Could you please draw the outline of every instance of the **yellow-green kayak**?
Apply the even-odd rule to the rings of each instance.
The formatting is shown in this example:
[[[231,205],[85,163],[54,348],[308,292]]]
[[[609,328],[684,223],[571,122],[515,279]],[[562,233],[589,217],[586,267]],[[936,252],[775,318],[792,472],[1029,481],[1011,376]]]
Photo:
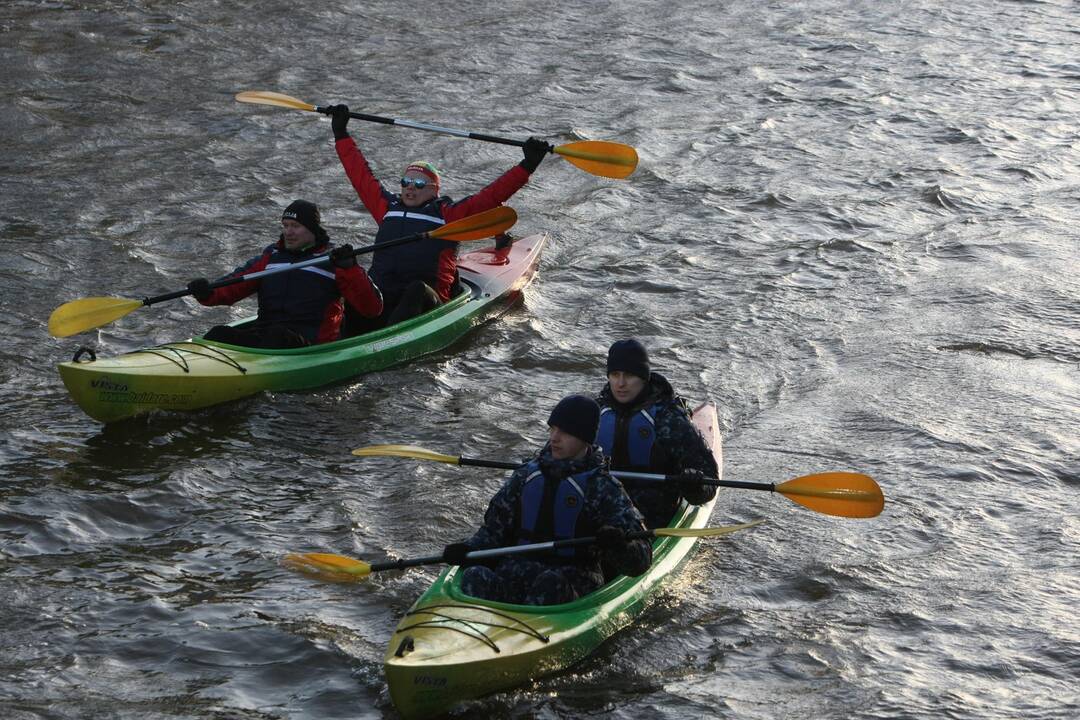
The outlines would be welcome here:
[[[192,411],[265,391],[283,391],[315,388],[394,365],[446,347],[476,325],[506,311],[535,275],[546,236],[534,235],[516,240],[506,248],[471,251],[459,257],[458,272],[465,291],[441,306],[405,322],[364,335],[305,348],[273,350],[249,348],[196,338],[157,346],[114,357],[59,363],[59,373],[73,399],[91,418],[108,423],[156,410]]]
[[[468,596],[461,592],[459,567],[447,568],[409,610],[394,633],[383,661],[392,702],[405,718],[424,718],[447,712],[461,702],[519,685],[535,678],[564,669],[583,659],[616,631],[630,624],[645,608],[665,580],[687,561],[697,539],[665,537],[655,540],[653,566],[641,577],[620,576],[595,592],[569,603],[544,607],[499,603]],[[692,418],[714,451],[718,468],[722,466],[721,444],[715,407],[704,404],[695,410]],[[715,500],[701,506],[682,506],[670,526],[696,529],[706,527]]]

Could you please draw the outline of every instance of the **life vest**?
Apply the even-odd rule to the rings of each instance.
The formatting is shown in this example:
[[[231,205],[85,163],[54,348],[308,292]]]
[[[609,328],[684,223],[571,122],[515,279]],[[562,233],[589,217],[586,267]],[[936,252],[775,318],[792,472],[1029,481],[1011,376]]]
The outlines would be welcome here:
[[[446,249],[457,249],[457,243],[436,239],[425,239],[375,251],[369,273],[372,280],[386,295],[397,296],[415,279],[420,279],[438,292],[439,282],[438,273],[441,255]],[[399,195],[390,201],[375,238],[376,243],[434,230],[446,224],[442,214],[440,199],[433,200],[420,207],[408,208],[402,203]]]
[[[534,460],[527,467],[527,475],[521,490],[519,509],[518,544],[526,544],[578,537],[578,530],[590,530],[577,527],[582,520],[581,514],[585,504],[585,490],[591,478],[601,468],[593,468],[562,479],[545,498],[548,483],[540,469],[538,461]],[[576,554],[576,547],[557,549],[556,554],[564,558],[573,558]]]
[[[294,271],[277,273],[259,279],[258,304],[258,318],[260,323],[286,325],[305,336],[311,343],[315,343],[329,303],[339,302],[340,294],[333,270],[316,266],[308,266]],[[275,247],[264,269],[274,269],[314,257],[316,253],[297,254]]]
[[[620,418],[612,407],[602,407],[596,443],[611,460],[613,468],[630,471],[644,471],[660,469],[653,466],[658,458],[654,458],[655,435],[655,419],[661,405],[655,404],[637,411],[627,418]],[[616,456],[616,434],[621,432],[623,441]]]

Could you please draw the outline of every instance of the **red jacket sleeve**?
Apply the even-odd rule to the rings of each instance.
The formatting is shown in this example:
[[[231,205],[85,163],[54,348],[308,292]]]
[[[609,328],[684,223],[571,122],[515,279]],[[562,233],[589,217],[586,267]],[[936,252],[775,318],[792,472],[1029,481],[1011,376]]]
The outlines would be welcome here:
[[[436,271],[437,287],[433,288],[443,303],[447,302],[450,298],[455,286],[457,278],[457,257],[458,247],[444,249],[440,254]]]
[[[363,317],[374,318],[381,314],[383,310],[383,303],[381,292],[370,280],[365,270],[359,264],[347,269],[335,268],[335,277],[339,290],[346,301]]]
[[[446,222],[452,222],[480,212],[492,209],[501,205],[526,184],[530,176],[529,172],[519,165],[515,166],[478,192],[455,203],[447,204],[442,207],[442,214]]]
[[[207,299],[198,301],[205,306],[231,305],[257,292],[259,288],[259,280],[249,280],[214,289]],[[273,250],[273,246],[269,246],[261,255],[254,258],[221,279],[226,279],[261,271],[265,269]]]
[[[352,138],[346,137],[335,141],[335,149],[348,178],[363,203],[376,222],[380,224],[388,209],[387,193],[381,184],[375,177],[371,170],[367,161]]]
[[[458,202],[444,204],[441,209],[444,220],[449,223],[499,206],[525,185],[530,176],[529,172],[519,165],[515,166],[478,192]],[[449,301],[457,279],[456,268],[457,247],[453,247],[443,251],[440,255],[437,271],[437,285],[434,289],[443,302]]]

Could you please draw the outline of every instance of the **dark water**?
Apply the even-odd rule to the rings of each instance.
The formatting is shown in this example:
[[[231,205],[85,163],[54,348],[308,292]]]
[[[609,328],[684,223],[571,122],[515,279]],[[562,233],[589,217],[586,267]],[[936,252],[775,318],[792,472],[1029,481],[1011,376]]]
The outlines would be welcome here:
[[[1074,2],[728,2],[464,3],[424,6],[385,2],[5,1],[1,7],[0,301],[2,305],[0,552],[0,716],[7,718],[393,718],[380,664],[394,622],[433,577],[435,569],[378,575],[358,586],[319,585],[276,564],[287,550],[328,550],[371,559],[428,554],[473,527],[500,477],[468,468],[352,458],[349,449],[376,442],[405,442],[482,457],[521,458],[542,442],[547,411],[563,393],[599,388],[607,344],[633,333],[685,395],[720,406],[728,479],[775,481],[836,468],[870,473],[889,501],[880,518],[861,522],[814,514],[781,498],[729,491],[718,504],[714,523],[768,517],[763,527],[708,544],[633,632],[622,633],[574,671],[477,703],[475,717],[556,718],[1071,718],[1080,713],[1080,576],[1076,554],[1080,535],[1080,241],[1080,22]],[[103,429],[70,402],[53,366],[87,341],[107,355],[186,336],[246,310],[202,309],[185,300],[144,309],[83,338],[50,339],[45,320],[60,302],[92,295],[144,297],[232,268],[274,237],[281,207],[296,196],[318,201],[337,240],[369,241],[373,230],[334,157],[328,121],[310,114],[234,103],[233,93],[273,89],[319,104],[346,100],[357,110],[515,137],[611,139],[636,146],[643,162],[629,182],[601,180],[552,158],[515,200],[520,231],[551,233],[539,279],[514,313],[421,362],[315,392],[265,396],[189,416],[161,416]],[[451,195],[473,192],[519,158],[516,149],[355,122],[354,133],[385,180],[419,156],[438,162]]]

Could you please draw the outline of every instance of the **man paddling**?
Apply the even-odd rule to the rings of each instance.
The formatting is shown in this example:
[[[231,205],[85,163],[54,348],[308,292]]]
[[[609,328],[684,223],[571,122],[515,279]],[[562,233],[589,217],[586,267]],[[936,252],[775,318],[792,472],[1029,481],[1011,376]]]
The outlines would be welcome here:
[[[599,406],[586,396],[568,396],[557,404],[549,416],[549,441],[535,459],[515,470],[490,502],[480,529],[465,542],[447,545],[442,558],[450,564],[464,564],[468,551],[581,537],[596,536],[597,544],[563,548],[545,555],[529,554],[505,556],[488,565],[476,565],[465,568],[461,588],[466,594],[492,600],[533,605],[547,605],[568,602],[599,588],[604,582],[602,562],[617,574],[642,575],[649,567],[653,556],[650,540],[627,540],[627,534],[643,530],[642,518],[619,483],[605,469],[603,456],[594,443],[599,419]]]
[[[354,189],[379,227],[375,243],[435,229],[442,225],[501,205],[523,186],[552,147],[541,140],[529,138],[523,147],[524,159],[482,190],[457,202],[440,195],[441,177],[435,165],[419,160],[407,165],[400,181],[400,193],[389,192],[374,176],[367,161],[348,132],[349,110],[345,104],[330,107],[336,152]],[[346,337],[400,322],[444,303],[455,295],[457,244],[435,238],[374,252],[370,271],[371,277],[383,293],[385,306],[382,314],[374,320],[364,320],[347,308],[341,336]]]
[[[334,248],[323,226],[317,205],[304,200],[295,200],[284,211],[281,219],[282,231],[278,241],[225,277],[239,276],[303,261],[328,252],[327,267],[317,264],[288,272],[282,272],[213,289],[207,279],[199,278],[188,283],[188,289],[203,306],[231,305],[254,293],[258,293],[258,318],[249,326],[234,327],[223,325],[213,327],[204,338],[243,346],[265,348],[284,348],[299,347],[338,339],[343,312],[342,297],[356,314],[366,317],[377,317],[383,309],[381,294],[356,261],[350,245]]]
[[[669,381],[658,373],[652,371],[646,348],[637,339],[624,339],[613,343],[609,348],[607,364],[608,382],[596,398],[601,408],[597,444],[610,459],[612,470],[681,475],[700,478],[717,478],[718,470],[714,456],[701,434],[693,424],[686,402],[675,393]],[[715,487],[692,482],[678,483],[643,482],[626,480],[627,491],[643,515],[649,528],[668,526],[682,498],[691,504],[703,504],[715,496]]]

